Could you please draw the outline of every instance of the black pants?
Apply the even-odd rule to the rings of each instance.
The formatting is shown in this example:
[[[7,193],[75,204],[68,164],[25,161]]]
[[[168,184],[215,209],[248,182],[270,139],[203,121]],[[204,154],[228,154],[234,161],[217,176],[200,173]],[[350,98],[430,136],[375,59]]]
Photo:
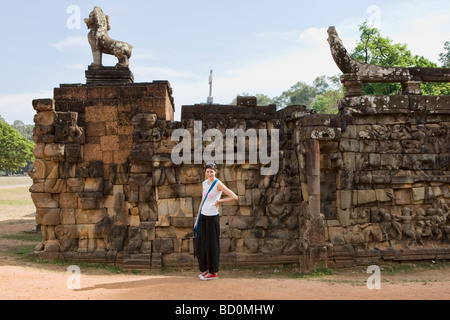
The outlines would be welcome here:
[[[196,241],[196,252],[198,260],[200,272],[204,272],[208,270],[211,273],[217,273],[219,269],[220,245],[219,236],[220,238],[220,230],[219,215],[213,216],[208,216],[202,215],[199,222]]]

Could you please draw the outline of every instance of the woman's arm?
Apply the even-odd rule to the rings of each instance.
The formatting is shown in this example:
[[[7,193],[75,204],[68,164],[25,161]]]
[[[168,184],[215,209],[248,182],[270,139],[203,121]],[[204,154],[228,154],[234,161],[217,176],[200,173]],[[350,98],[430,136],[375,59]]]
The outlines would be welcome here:
[[[218,190],[221,191],[227,195],[228,197],[223,199],[219,199],[215,204],[216,207],[219,208],[220,204],[226,202],[236,201],[238,200],[238,196],[232,191],[228,188],[220,181],[218,184]]]

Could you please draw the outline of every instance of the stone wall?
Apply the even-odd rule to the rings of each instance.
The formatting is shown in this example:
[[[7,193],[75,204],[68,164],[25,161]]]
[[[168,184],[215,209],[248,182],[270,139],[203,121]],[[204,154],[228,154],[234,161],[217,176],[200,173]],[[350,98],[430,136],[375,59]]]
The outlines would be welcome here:
[[[53,99],[35,100],[35,164],[30,174],[34,183],[30,190],[37,209],[36,221],[42,225],[43,240],[34,253],[44,258],[95,261],[132,268],[144,268],[196,264],[193,254],[192,228],[201,200],[201,183],[204,179],[204,163],[174,165],[170,154],[178,142],[171,139],[174,130],[185,129],[194,134],[195,125],[201,121],[201,130],[216,129],[225,136],[227,129],[265,129],[271,135],[272,130],[279,130],[279,169],[275,175],[261,175],[261,164],[250,164],[249,159],[243,164],[220,164],[219,178],[239,196],[239,201],[221,206],[221,261],[225,264],[264,264],[299,263],[304,270],[320,266],[337,267],[380,262],[380,260],[441,259],[450,258],[450,177],[449,160],[450,97],[428,97],[417,95],[347,97],[340,102],[338,115],[318,115],[302,106],[290,106],[277,112],[276,106],[256,107],[255,99],[238,98],[238,106],[208,105],[183,106],[181,122],[173,122],[173,100],[170,85],[165,81],[141,84],[113,85],[62,85],[55,90]],[[203,149],[211,143],[203,140]]]
[[[328,239],[334,248],[334,261],[337,266],[353,265],[356,261],[369,263],[384,259],[412,260],[429,259],[442,259],[448,256],[450,240],[450,188],[450,96],[443,97],[414,95],[398,95],[394,96],[365,96],[347,97],[341,101],[339,105],[343,131],[339,143],[339,154],[332,154],[332,158],[339,158],[336,175],[336,200],[337,218],[328,220]]]

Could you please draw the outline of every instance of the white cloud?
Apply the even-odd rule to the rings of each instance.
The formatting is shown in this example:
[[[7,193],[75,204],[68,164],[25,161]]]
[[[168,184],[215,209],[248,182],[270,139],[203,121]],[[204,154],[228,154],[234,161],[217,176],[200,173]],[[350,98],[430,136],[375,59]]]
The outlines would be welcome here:
[[[269,40],[273,41],[274,40],[291,41],[293,42],[298,40],[301,34],[301,31],[295,30],[291,31],[283,32],[261,32],[257,34],[258,37],[265,40]]]
[[[450,13],[446,12],[438,13],[436,12],[431,14],[412,19],[407,22],[408,27],[406,32],[398,33],[394,33],[394,30],[388,29],[392,33],[391,35],[387,34],[394,42],[405,43],[414,55],[421,55],[439,64],[439,54],[444,51],[444,43],[450,39],[450,29],[448,26],[448,21],[450,21]]]
[[[321,28],[311,27],[300,33],[299,39],[300,41],[315,47],[323,47],[324,38],[326,40],[328,36],[327,35],[327,29],[325,28]]]
[[[33,124],[33,119],[35,114],[35,110],[33,109],[32,102],[34,99],[49,98],[53,97],[53,91],[43,91],[41,92],[33,93],[11,94],[0,94],[0,114],[8,123],[12,123],[16,120],[20,120],[27,124]]]
[[[66,52],[75,49],[85,50],[90,48],[87,37],[77,36],[70,36],[54,44],[51,44],[52,47],[61,52]]]

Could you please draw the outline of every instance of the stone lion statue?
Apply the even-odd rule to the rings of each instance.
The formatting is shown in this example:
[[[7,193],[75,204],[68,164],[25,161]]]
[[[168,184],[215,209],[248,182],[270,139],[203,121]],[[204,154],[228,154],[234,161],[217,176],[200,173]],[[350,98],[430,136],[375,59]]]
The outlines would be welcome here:
[[[100,7],[95,6],[88,19],[83,19],[90,31],[88,35],[88,39],[91,46],[94,61],[90,66],[102,66],[102,53],[113,55],[118,58],[118,64],[115,66],[122,67],[128,67],[133,47],[129,43],[114,40],[109,37],[108,32],[111,29],[109,16],[105,15]]]

